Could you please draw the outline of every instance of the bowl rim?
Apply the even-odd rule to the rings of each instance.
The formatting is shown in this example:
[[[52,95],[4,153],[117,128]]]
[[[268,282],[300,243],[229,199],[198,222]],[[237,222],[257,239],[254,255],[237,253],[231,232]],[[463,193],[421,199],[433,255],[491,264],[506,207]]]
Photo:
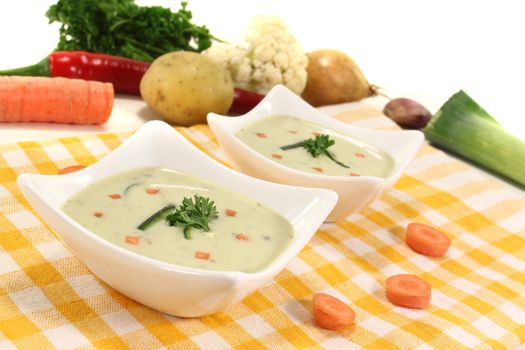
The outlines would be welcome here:
[[[38,206],[42,206],[50,210],[66,223],[82,233],[86,237],[112,252],[122,255],[129,259],[135,259],[147,265],[174,272],[203,277],[233,280],[256,280],[273,276],[284,268],[299,252],[308,242],[315,233],[316,229],[310,234],[299,234],[296,225],[275,209],[269,208],[281,216],[293,227],[293,237],[288,246],[264,268],[255,272],[247,272],[231,270],[207,270],[179,265],[163,261],[133,252],[106,240],[83,226],[68,215],[59,207],[47,203],[44,197],[37,193],[31,182],[36,180],[37,182],[55,179],[62,185],[78,177],[98,171],[100,165],[111,161],[116,152],[125,153],[129,144],[138,141],[142,138],[147,139],[148,133],[152,133],[155,128],[170,129],[177,137],[177,142],[183,142],[208,160],[212,167],[220,168],[230,176],[235,176],[256,185],[264,184],[281,189],[286,188],[291,191],[309,191],[313,194],[317,193],[323,201],[328,201],[328,209],[320,216],[324,218],[321,223],[325,220],[337,202],[338,196],[335,191],[325,189],[304,187],[280,184],[252,177],[227,167],[206,154],[193,145],[176,130],[164,122],[155,120],[146,123],[114,150],[88,167],[72,173],[61,175],[50,175],[26,173],[20,174],[17,178],[17,184],[32,206],[34,211],[45,221],[45,215],[41,215],[42,207],[38,211],[30,197],[36,201]],[[114,174],[137,168],[138,167],[115,171],[109,174],[102,175],[84,185],[80,184],[72,193],[76,193],[92,183]],[[236,190],[219,183],[219,186],[236,193]],[[254,200],[250,195],[237,191],[237,193]],[[211,181],[194,174],[189,174],[206,181]],[[61,243],[67,246],[63,241],[61,235],[57,233]]]
[[[325,181],[346,183],[359,182],[389,183],[394,181],[401,176],[406,166],[414,156],[411,156],[399,161],[392,155],[390,151],[377,146],[367,140],[348,134],[348,132],[359,132],[368,134],[413,135],[414,153],[419,149],[421,144],[424,140],[423,132],[416,130],[386,130],[362,128],[345,123],[333,118],[309,104],[300,97],[283,85],[276,85],[270,91],[251,111],[239,116],[231,117],[210,112],[207,117],[208,123],[212,129],[218,128],[229,136],[230,140],[259,161],[273,166],[280,171],[290,176],[300,176],[305,179],[315,181],[321,180]],[[266,157],[239,139],[234,133],[243,126],[281,113],[275,112],[263,114],[260,110],[268,109],[268,105],[280,106],[278,100],[285,98],[290,104],[294,104],[304,112],[295,114],[293,117],[317,124],[355,139],[366,144],[372,145],[387,154],[392,158],[394,166],[390,173],[387,177],[382,177],[369,175],[349,176],[319,174],[302,171],[282,164]]]

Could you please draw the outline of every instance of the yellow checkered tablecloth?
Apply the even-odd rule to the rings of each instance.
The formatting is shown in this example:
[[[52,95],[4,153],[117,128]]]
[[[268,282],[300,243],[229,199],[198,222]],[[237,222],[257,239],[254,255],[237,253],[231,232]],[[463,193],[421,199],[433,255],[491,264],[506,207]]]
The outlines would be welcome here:
[[[131,348],[140,349],[211,349],[361,349],[515,349],[525,341],[525,196],[501,183],[429,146],[424,146],[395,186],[362,212],[332,224],[324,224],[303,251],[269,284],[223,312],[198,319],[181,319],[160,313],[135,302],[113,290],[93,275],[62,244],[36,215],[18,189],[15,180],[19,173],[55,174],[59,168],[74,164],[92,164],[120,145],[131,133],[120,133],[66,138],[36,142],[23,142],[0,146],[0,349],[94,348],[109,349]],[[424,310],[411,310],[393,306],[386,299],[383,288],[386,277],[399,273],[415,273],[433,285],[432,305]],[[316,292],[326,292],[348,302],[357,313],[355,325],[341,332],[326,331],[314,325],[310,311],[312,294]],[[454,244],[445,258],[429,258],[412,252],[403,241],[404,227],[411,221],[427,223],[448,233]],[[226,158],[206,125],[177,129],[194,144],[214,158],[226,162]],[[392,128],[392,123],[372,109],[350,107],[335,117],[362,127]]]

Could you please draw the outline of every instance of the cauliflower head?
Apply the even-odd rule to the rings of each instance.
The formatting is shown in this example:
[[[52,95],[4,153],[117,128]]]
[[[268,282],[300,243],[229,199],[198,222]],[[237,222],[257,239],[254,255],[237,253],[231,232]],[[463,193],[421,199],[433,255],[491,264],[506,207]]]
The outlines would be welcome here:
[[[246,43],[240,46],[222,43],[216,43],[202,53],[223,66],[231,72],[232,78],[236,85],[265,94],[274,86],[278,84],[283,84],[296,93],[300,95],[306,86],[308,58],[299,43],[289,31],[286,25],[280,18],[273,16],[257,16],[252,21],[247,30],[245,39]]]

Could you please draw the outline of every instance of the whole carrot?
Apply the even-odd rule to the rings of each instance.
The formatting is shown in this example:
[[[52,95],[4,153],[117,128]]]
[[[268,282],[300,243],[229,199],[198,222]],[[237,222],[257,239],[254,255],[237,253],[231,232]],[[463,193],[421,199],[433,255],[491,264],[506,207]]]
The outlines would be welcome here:
[[[0,122],[48,122],[78,124],[104,124],[108,119],[112,110],[114,95],[112,84],[77,79],[59,78],[11,76],[13,77],[0,77]]]

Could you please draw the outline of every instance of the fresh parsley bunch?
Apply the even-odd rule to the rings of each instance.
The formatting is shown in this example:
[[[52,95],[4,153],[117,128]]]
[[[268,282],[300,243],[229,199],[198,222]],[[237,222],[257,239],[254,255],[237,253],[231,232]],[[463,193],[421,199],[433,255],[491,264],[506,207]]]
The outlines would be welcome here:
[[[158,6],[139,6],[132,0],[58,0],[58,2],[50,7],[46,14],[50,22],[61,22],[60,39],[56,50],[80,50],[110,54],[145,61],[152,61],[157,57],[165,53],[181,50],[201,52],[211,46],[212,40],[216,40],[205,26],[197,26],[191,22],[192,14],[186,7],[187,3],[182,1],[180,11],[174,13],[170,9]]]

